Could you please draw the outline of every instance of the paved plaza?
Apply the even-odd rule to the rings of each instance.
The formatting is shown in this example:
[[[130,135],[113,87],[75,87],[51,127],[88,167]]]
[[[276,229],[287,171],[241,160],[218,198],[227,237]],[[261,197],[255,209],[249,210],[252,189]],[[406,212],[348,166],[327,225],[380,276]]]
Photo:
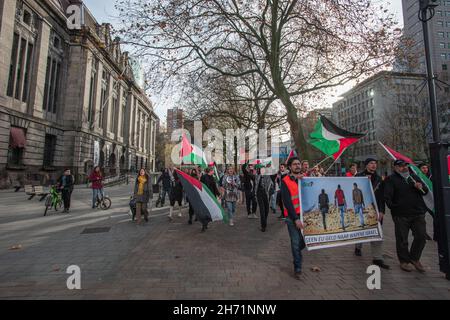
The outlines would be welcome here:
[[[259,220],[247,219],[244,207],[240,204],[234,228],[218,222],[211,224],[206,233],[200,233],[201,224],[187,225],[187,208],[183,208],[183,218],[176,217],[172,223],[167,218],[168,208],[159,208],[153,211],[147,226],[136,226],[130,219],[128,203],[132,185],[124,185],[106,189],[113,202],[112,209],[105,211],[91,209],[91,190],[81,186],[74,190],[71,214],[53,213],[44,217],[44,204],[37,199],[27,200],[24,192],[0,191],[0,299],[275,299],[450,299],[450,284],[439,271],[437,261],[437,245],[429,240],[423,255],[423,263],[427,270],[426,275],[417,272],[407,273],[400,270],[396,258],[392,218],[387,214],[384,229],[386,262],[392,266],[392,271],[382,271],[381,290],[368,290],[366,283],[368,276],[366,269],[371,263],[370,246],[365,244],[362,257],[354,257],[353,246],[305,252],[303,280],[294,280],[289,238],[285,225],[274,214],[270,213],[267,233],[259,231]],[[65,271],[71,264],[81,267],[81,290],[68,290],[66,284],[69,275]],[[428,216],[428,233],[432,234],[431,221]]]

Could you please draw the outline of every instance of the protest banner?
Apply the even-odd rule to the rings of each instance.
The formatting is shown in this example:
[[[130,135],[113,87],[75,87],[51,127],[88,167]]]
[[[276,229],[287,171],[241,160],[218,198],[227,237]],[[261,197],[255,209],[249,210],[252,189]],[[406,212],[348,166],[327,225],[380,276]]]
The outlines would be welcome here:
[[[303,234],[307,249],[312,250],[382,240],[382,230],[378,220],[379,212],[370,180],[365,177],[350,178],[346,177],[320,177],[316,178],[303,178],[300,183],[301,217],[304,225]]]

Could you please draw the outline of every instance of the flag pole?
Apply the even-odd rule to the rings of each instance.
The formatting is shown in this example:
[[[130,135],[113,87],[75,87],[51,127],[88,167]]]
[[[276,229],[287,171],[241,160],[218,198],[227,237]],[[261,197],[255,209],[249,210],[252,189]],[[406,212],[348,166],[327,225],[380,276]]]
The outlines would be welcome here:
[[[333,166],[339,158],[338,158],[336,159],[335,159],[328,169],[324,172],[324,177],[328,172]]]
[[[348,148],[345,148],[339,156],[339,157],[335,159],[328,169],[324,172],[324,174],[325,176],[328,172],[337,161],[342,155],[346,150]]]
[[[318,163],[313,166],[315,167],[320,165],[330,158],[332,158],[332,156],[329,156],[327,157]]]

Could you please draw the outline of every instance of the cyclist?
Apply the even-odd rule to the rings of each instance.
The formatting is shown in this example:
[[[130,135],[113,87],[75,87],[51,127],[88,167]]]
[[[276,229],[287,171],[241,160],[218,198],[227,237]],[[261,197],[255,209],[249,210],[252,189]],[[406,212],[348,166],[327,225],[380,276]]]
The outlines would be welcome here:
[[[103,198],[104,197],[103,186],[103,182],[102,184],[103,178],[100,166],[96,166],[93,171],[90,175],[89,177],[89,181],[91,181],[92,185],[91,187],[93,192],[92,204],[92,208],[95,209],[97,206],[97,198],[99,197]]]

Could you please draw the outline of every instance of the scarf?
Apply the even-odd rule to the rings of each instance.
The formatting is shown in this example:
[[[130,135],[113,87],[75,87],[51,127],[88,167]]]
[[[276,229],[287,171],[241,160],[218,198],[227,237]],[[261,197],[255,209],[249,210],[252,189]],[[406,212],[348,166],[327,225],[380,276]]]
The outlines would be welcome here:
[[[144,193],[144,188],[145,184],[147,181],[146,177],[144,176],[139,176],[138,179],[138,193],[136,194],[141,195],[145,194]]]

